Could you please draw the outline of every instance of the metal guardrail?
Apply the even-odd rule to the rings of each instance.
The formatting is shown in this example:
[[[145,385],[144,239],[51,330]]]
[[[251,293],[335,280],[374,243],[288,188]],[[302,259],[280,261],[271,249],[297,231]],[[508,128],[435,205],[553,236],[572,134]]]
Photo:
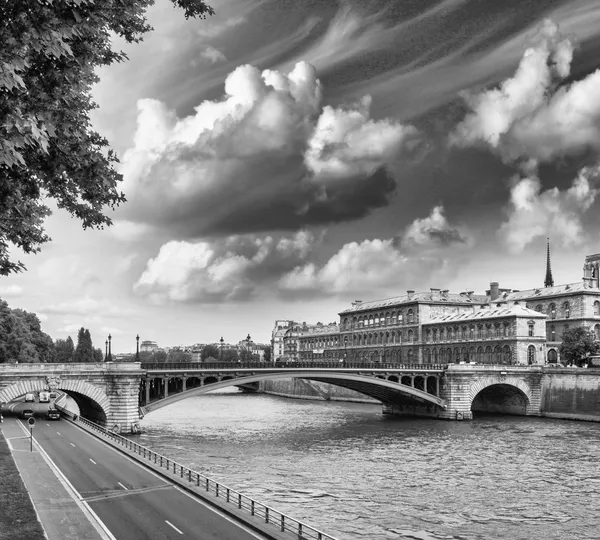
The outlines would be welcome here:
[[[141,368],[145,370],[157,370],[164,371],[185,369],[186,370],[245,370],[249,369],[258,370],[275,370],[320,368],[337,369],[360,369],[371,370],[375,369],[398,370],[416,370],[423,371],[442,370],[446,369],[448,364],[402,364],[392,363],[362,362],[301,362],[279,363],[237,363],[233,362],[229,363],[222,362],[216,363],[173,363],[168,362],[164,363],[142,363]]]
[[[59,410],[73,421],[82,424],[130,450],[154,464],[161,467],[194,485],[201,488],[208,494],[212,494],[220,500],[261,519],[266,524],[274,525],[278,531],[289,534],[297,540],[337,540],[336,538],[261,503],[225,485],[184,466],[171,459],[134,442],[99,425],[85,418],[78,416],[58,405]]]

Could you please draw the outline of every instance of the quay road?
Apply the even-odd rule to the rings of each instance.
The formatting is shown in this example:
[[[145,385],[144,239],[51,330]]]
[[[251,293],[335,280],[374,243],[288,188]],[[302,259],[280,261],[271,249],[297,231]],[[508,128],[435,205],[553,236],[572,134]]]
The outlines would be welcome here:
[[[49,421],[37,417],[33,436],[77,492],[104,524],[105,529],[117,540],[181,540],[186,539],[209,540],[263,540],[268,538],[232,520],[229,516],[209,506],[67,421]],[[21,422],[25,427],[26,421],[10,419],[4,420]]]

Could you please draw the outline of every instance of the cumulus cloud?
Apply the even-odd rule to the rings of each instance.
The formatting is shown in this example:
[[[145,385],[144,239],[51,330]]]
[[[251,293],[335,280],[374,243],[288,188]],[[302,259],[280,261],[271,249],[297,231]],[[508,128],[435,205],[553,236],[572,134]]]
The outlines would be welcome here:
[[[150,227],[148,225],[141,223],[137,223],[126,220],[114,220],[112,226],[107,229],[108,233],[120,241],[125,242],[129,242],[137,240],[144,236],[144,235],[150,231]]]
[[[487,145],[496,151],[507,161],[534,159],[538,161],[548,161],[561,156],[579,154],[590,149],[598,151],[600,147],[600,69],[582,79],[571,83],[564,82],[570,73],[575,45],[570,40],[561,35],[556,24],[546,19],[531,47],[526,50],[514,76],[504,81],[497,87],[478,93],[466,93],[464,97],[471,111],[458,126],[450,138],[452,143],[464,146],[479,144]]]
[[[301,231],[290,237],[275,238],[270,236],[260,238],[253,235],[233,236],[217,241],[204,241],[198,242],[172,241],[163,245],[155,258],[148,261],[146,268],[134,286],[134,291],[158,304],[169,302],[210,302],[248,300],[254,296],[259,289],[273,289],[273,280],[306,260],[318,238],[312,233]]]
[[[431,278],[448,270],[443,248],[465,243],[465,234],[449,224],[445,216],[443,207],[435,206],[429,216],[415,220],[397,238],[383,239],[372,239],[346,244],[320,268],[314,263],[299,265],[280,278],[279,287],[284,292],[300,294],[337,294],[353,292],[373,294],[373,291],[390,291],[397,287]]]
[[[558,243],[564,246],[581,243],[584,235],[581,219],[582,214],[588,210],[594,202],[598,194],[597,181],[600,171],[600,167],[582,169],[570,188],[564,191],[554,188],[543,191],[540,180],[534,175],[518,180],[512,188],[507,221],[502,224],[499,233],[512,252],[519,252],[536,238],[550,235],[554,243]]]
[[[223,52],[213,47],[209,46],[203,51],[200,56],[205,59],[209,61],[213,64],[223,61],[228,60]]]
[[[387,120],[370,119],[368,98],[353,106],[343,108],[321,107],[322,89],[313,66],[300,61],[288,75],[272,70],[261,71],[249,65],[240,66],[226,78],[224,99],[202,102],[191,116],[181,119],[157,100],[138,101],[138,126],[133,147],[125,153],[123,161],[124,189],[130,201],[125,210],[132,221],[158,224],[180,239],[211,235],[278,230],[297,230],[309,225],[356,219],[365,215],[372,209],[386,205],[395,185],[387,166],[404,151],[410,152],[419,135],[415,128]]]
[[[402,245],[409,248],[413,247],[428,246],[426,247],[444,246],[456,243],[463,243],[467,242],[467,234],[449,224],[444,214],[444,210],[443,206],[439,205],[433,208],[430,215],[421,219],[417,219],[407,228],[402,237],[401,241]]]

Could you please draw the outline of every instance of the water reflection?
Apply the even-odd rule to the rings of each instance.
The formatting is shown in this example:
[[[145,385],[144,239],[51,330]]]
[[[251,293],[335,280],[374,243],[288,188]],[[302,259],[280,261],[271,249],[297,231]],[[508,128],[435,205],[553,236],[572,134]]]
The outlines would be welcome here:
[[[223,391],[186,399],[146,416],[140,442],[185,464],[342,539],[365,538],[375,540],[391,538],[446,539],[597,539],[597,489],[600,485],[600,425],[521,417],[481,417],[471,423],[384,417],[378,405],[304,401]]]

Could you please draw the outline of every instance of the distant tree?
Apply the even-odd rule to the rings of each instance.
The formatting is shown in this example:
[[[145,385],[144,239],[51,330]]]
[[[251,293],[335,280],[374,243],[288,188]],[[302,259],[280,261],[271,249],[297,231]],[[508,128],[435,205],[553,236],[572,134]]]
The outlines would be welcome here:
[[[222,361],[225,362],[238,362],[240,358],[239,357],[238,351],[234,349],[227,349],[222,351]]]
[[[167,357],[167,362],[182,363],[191,362],[192,358],[191,354],[183,351],[177,350],[171,350]]]
[[[93,351],[93,361],[96,363],[100,363],[104,361],[104,354],[101,348],[94,348]]]
[[[253,360],[253,355],[252,351],[248,348],[244,347],[242,347],[239,352],[239,360],[242,362],[252,362]]]
[[[211,357],[219,359],[219,349],[216,345],[208,344],[203,347],[201,354],[201,360],[203,361],[207,358]]]
[[[154,355],[153,362],[158,363],[166,363],[167,361],[167,355],[165,351],[159,350],[154,353]]]
[[[56,362],[61,363],[67,363],[72,361],[74,352],[74,344],[72,339],[69,335],[66,340],[61,339],[57,339],[55,343],[56,357]]]
[[[565,331],[562,336],[562,342],[559,349],[562,363],[570,363],[579,366],[587,362],[587,357],[591,355],[597,355],[600,351],[600,344],[595,339],[594,333],[589,331],[586,327],[578,326]]]
[[[94,361],[94,351],[90,333],[89,330],[82,327],[78,333],[78,340],[73,357],[73,361],[77,363],[91,362]]]
[[[265,347],[264,350],[264,354],[263,358],[265,362],[270,362],[271,360],[271,348],[269,347]]]
[[[115,169],[116,155],[108,147],[108,141],[92,129],[90,112],[97,107],[91,96],[92,86],[99,81],[96,69],[127,60],[125,53],[112,50],[115,35],[130,43],[139,41],[152,29],[144,15],[154,0],[70,0],[5,0],[0,3],[0,152],[0,276],[25,269],[23,263],[11,259],[9,243],[17,246],[27,253],[38,252],[41,245],[49,240],[43,226],[44,219],[51,213],[45,201],[51,199],[81,221],[83,228],[102,228],[112,223],[105,211],[125,201],[125,196],[117,190],[122,177]],[[174,5],[183,9],[186,18],[211,16],[214,10],[202,0],[170,0]]]
[[[0,300],[0,363],[15,362],[24,363],[53,362],[55,357],[55,349],[52,339],[41,330],[41,325],[37,315],[18,309],[11,309],[5,301]]]

